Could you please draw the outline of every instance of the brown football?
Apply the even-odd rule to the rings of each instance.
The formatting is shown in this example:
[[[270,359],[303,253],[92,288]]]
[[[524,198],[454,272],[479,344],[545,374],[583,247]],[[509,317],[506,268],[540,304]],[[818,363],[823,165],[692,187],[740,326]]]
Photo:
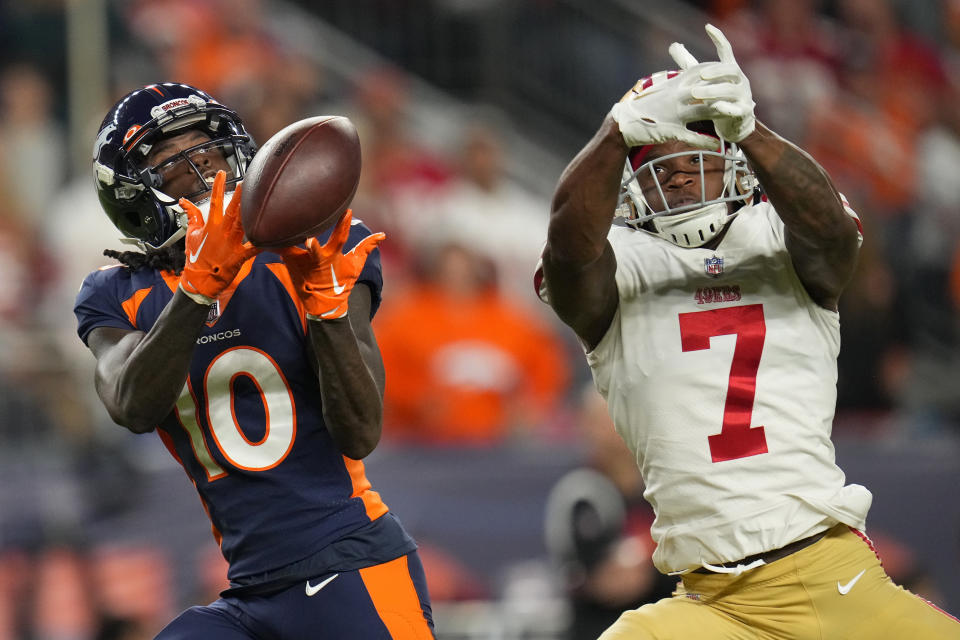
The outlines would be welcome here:
[[[256,152],[245,172],[241,202],[241,219],[246,238],[258,247],[281,247],[296,244],[333,226],[348,207],[357,189],[361,170],[361,153],[358,135],[353,123],[347,117],[326,115],[309,118],[294,122],[275,134]]]

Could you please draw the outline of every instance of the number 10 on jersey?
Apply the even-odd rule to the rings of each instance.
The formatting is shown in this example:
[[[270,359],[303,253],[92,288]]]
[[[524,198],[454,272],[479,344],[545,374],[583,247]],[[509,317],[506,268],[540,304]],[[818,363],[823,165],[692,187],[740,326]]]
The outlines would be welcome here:
[[[710,349],[710,339],[715,336],[737,335],[729,376],[721,432],[708,437],[709,445],[713,462],[721,462],[766,453],[768,450],[763,426],[750,427],[756,391],[756,379],[765,338],[765,324],[762,305],[755,304],[679,314],[681,345],[683,352]]]

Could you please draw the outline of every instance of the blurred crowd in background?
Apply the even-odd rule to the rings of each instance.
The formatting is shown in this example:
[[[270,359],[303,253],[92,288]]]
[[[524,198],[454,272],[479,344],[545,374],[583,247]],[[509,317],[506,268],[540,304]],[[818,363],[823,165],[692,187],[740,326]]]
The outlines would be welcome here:
[[[374,324],[388,371],[384,439],[370,466],[375,485],[398,511],[420,539],[443,637],[594,637],[616,611],[670,592],[650,566],[649,513],[635,465],[610,425],[575,340],[534,296],[532,274],[545,237],[551,187],[562,167],[637,77],[671,65],[665,49],[676,38],[706,58],[704,20],[723,28],[752,84],[759,118],[820,160],[863,220],[864,240],[858,270],[841,301],[842,345],[836,438],[906,447],[955,441],[960,435],[960,39],[960,0],[711,0],[660,3],[648,23],[629,25],[649,48],[632,49],[591,14],[604,10],[614,23],[625,3],[563,0],[345,0],[299,4],[325,25],[376,53],[376,63],[344,75],[323,63],[330,43],[293,47],[270,24],[281,3],[268,0],[135,0],[105,2],[107,41],[108,93],[83,134],[91,146],[101,117],[118,96],[146,83],[173,80],[198,86],[238,111],[259,143],[299,118],[326,113],[350,115],[360,131],[364,159],[362,181],[352,208],[373,230],[383,230],[384,300]],[[83,276],[108,261],[101,251],[118,247],[117,234],[98,207],[88,165],[72,160],[65,11],[67,0],[0,2],[0,487],[0,639],[148,639],[182,607],[216,598],[226,571],[208,532],[173,519],[182,501],[188,521],[205,517],[182,472],[162,487],[174,464],[155,436],[134,436],[110,422],[93,393],[93,359],[76,337],[71,303]],[[490,576],[452,545],[432,544],[426,511],[444,479],[412,496],[373,469],[396,458],[427,468],[432,455],[470,462],[450,465],[450,474],[473,474],[478,488],[492,475],[526,482],[509,461],[526,459],[544,483],[515,522],[531,523],[549,576],[537,583],[533,569]],[[939,603],[957,608],[916,559],[918,550],[879,531],[876,539],[891,574]],[[425,82],[461,111],[455,125],[425,137],[414,116],[437,108],[414,90]],[[610,512],[574,510],[561,477],[574,470],[587,473],[573,494],[614,495],[624,508]],[[455,608],[454,603],[509,602],[511,620],[532,619],[529,632],[493,620],[503,608]],[[553,159],[541,165],[513,152],[521,139]],[[168,511],[155,527],[136,519],[146,503]],[[463,497],[462,512],[483,521],[483,503]],[[491,67],[490,47],[507,46],[503,67]],[[960,540],[940,555],[956,571]],[[507,544],[502,557],[514,559],[527,551]],[[519,32],[493,38],[505,20]]]

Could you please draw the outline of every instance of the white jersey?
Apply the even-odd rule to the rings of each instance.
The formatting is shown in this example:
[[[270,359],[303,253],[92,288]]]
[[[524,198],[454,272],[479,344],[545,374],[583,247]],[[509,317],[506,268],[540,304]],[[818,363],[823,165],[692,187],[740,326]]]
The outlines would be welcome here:
[[[605,399],[618,432],[635,454],[646,485],[645,496],[657,513],[651,532],[658,545],[652,561],[662,573],[684,572],[703,565],[729,562],[781,547],[840,522],[862,530],[873,497],[862,485],[846,485],[830,439],[835,407],[839,334],[839,315],[814,303],[797,277],[785,246],[784,226],[770,203],[742,207],[716,250],[679,247],[643,231],[613,226],[608,237],[617,258],[618,310],[607,333],[587,358],[597,386]]]

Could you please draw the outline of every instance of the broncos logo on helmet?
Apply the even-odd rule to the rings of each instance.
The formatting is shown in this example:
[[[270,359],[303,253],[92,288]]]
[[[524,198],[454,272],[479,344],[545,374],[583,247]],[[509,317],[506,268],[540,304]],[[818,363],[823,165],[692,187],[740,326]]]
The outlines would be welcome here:
[[[96,190],[105,213],[123,235],[122,242],[137,245],[142,250],[163,248],[181,239],[186,232],[186,217],[178,202],[180,195],[191,200],[207,193],[210,187],[196,159],[206,153],[220,152],[229,166],[228,187],[240,182],[256,147],[237,113],[221,104],[204,91],[185,84],[163,83],[150,85],[127,94],[108,112],[101,125],[93,149],[93,167]],[[191,129],[201,130],[210,139],[154,164],[150,154],[159,141]],[[187,193],[170,195],[163,191],[165,178],[174,169],[181,177],[186,173],[192,177],[192,186]]]

